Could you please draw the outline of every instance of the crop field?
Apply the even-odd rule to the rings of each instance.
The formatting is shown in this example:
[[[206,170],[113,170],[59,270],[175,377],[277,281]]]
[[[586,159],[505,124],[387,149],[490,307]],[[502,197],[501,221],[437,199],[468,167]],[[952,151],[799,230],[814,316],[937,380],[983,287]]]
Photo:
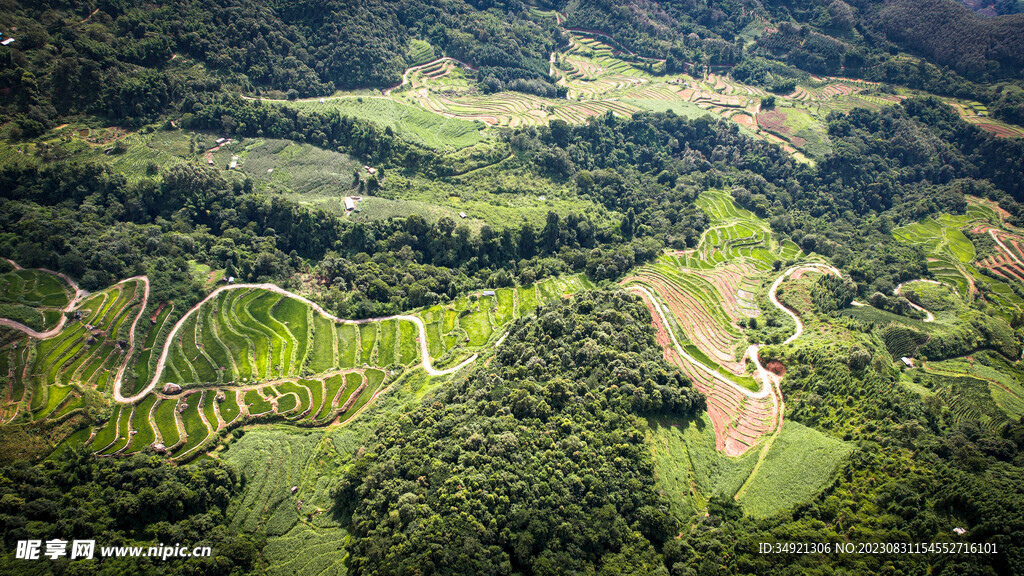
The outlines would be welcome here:
[[[405,72],[402,85],[383,91],[382,95],[354,93],[295,101],[273,101],[277,104],[313,110],[333,110],[389,126],[406,139],[433,148],[461,148],[479,143],[487,126],[511,127],[546,124],[555,118],[571,123],[585,123],[589,117],[609,113],[626,117],[642,110],[672,110],[689,117],[708,115],[735,123],[747,134],[780,145],[798,161],[811,163],[831,149],[825,130],[825,118],[830,111],[847,111],[857,106],[875,109],[899,102],[904,96],[885,93],[880,85],[840,78],[815,79],[811,86],[798,86],[791,95],[776,95],[777,108],[761,111],[760,100],[768,95],[763,89],[747,85],[723,75],[713,73],[701,78],[658,75],[665,62],[624,53],[598,37],[580,32],[570,32],[568,45],[552,55],[550,72],[567,91],[566,99],[545,98],[516,92],[483,94],[462,63],[449,58],[428,59],[437,52],[428,44],[416,39],[410,49],[409,59],[415,64]]]
[[[655,468],[654,472],[658,487],[668,498],[673,514],[680,518],[689,517],[693,511],[706,507],[708,498],[717,494],[732,496],[738,491],[756,463],[757,457],[756,452],[750,452],[738,457],[728,457],[716,449],[716,435],[709,415],[703,414],[691,422],[672,418],[649,418],[646,439],[654,461]]]
[[[1024,388],[1022,384],[1020,368],[1007,362],[994,353],[987,352],[964,359],[929,362],[924,366],[925,381],[929,389],[946,403],[955,422],[974,421],[984,428],[996,431],[1008,421],[1015,421],[1024,415]]]
[[[222,456],[225,461],[236,466],[245,482],[242,498],[233,499],[227,513],[231,527],[246,532],[264,531],[269,535],[281,535],[286,533],[299,521],[298,501],[305,497],[306,486],[297,494],[292,494],[291,487],[302,484],[303,472],[307,467],[322,436],[320,432],[295,433],[274,429],[250,431],[229,446]]]
[[[15,376],[10,380],[4,414],[7,419],[15,417],[26,398],[28,410],[37,418],[63,415],[80,406],[81,393],[79,387],[105,391],[112,376],[132,354],[128,344],[132,322],[142,313],[142,281],[128,280],[90,295],[72,306],[67,319],[61,326],[56,320],[48,326],[50,336],[42,340],[24,338],[8,342],[0,351],[8,373]],[[68,291],[49,273],[27,274],[36,271],[19,270],[7,277],[8,284],[34,288],[19,293],[16,289],[10,296],[25,302],[37,302],[44,306],[60,304],[65,307],[70,304]]]
[[[746,513],[758,518],[766,517],[814,497],[832,481],[842,463],[853,450],[853,446],[831,438],[795,422],[786,422],[776,439],[760,463],[758,453],[752,450],[738,457],[727,456],[717,449],[711,421],[706,414],[691,421],[667,418],[648,419],[646,439],[655,464],[655,475],[659,488],[668,498],[674,514],[681,518],[687,517],[695,510],[705,508],[710,497],[717,494],[729,497],[739,494],[738,501]]]
[[[270,567],[267,573],[271,576],[291,576],[295,575],[312,576],[340,576],[348,573],[344,561],[348,558],[345,549],[348,542],[348,534],[343,528],[317,528],[303,523],[297,525],[287,533],[281,536],[268,538],[262,553]],[[301,550],[302,554],[296,554],[295,550]]]
[[[153,422],[159,437],[159,441],[168,448],[176,446],[181,438],[181,432],[179,428],[177,408],[177,402],[174,400],[165,400],[161,399],[157,405],[153,413]]]
[[[853,450],[853,446],[792,421],[787,421],[762,462],[758,466],[752,480],[743,490],[738,499],[745,512],[756,518],[765,518],[812,498],[832,482],[842,463]]]
[[[237,168],[252,180],[256,190],[282,194],[298,202],[308,201],[322,195],[333,197],[339,213],[341,209],[339,193],[353,188],[353,171],[362,169],[362,163],[351,156],[305,143],[297,143],[287,140],[265,139],[253,139],[231,144],[224,153],[238,158]],[[318,206],[326,207],[326,203],[314,202]]]
[[[206,440],[210,437],[211,431],[202,414],[201,407],[204,395],[210,391],[198,391],[180,398],[178,405],[184,426],[185,435],[182,439],[183,443],[174,453],[175,457],[187,456],[203,445]]]
[[[976,262],[978,267],[986,269],[1008,284],[1024,283],[1024,237],[999,229],[988,227],[980,227],[973,230],[979,233],[988,233],[996,243],[996,252]]]
[[[712,268],[721,263],[744,259],[762,271],[769,270],[775,260],[792,260],[801,257],[800,249],[791,242],[778,243],[772,236],[767,223],[748,210],[737,206],[729,194],[721,191],[705,191],[697,200],[697,205],[711,218],[711,226],[705,231],[695,252],[675,255],[682,266],[700,269]]]
[[[11,319],[38,331],[45,331],[56,327],[64,309],[70,301],[71,289],[59,276],[42,270],[26,269],[10,269],[0,275],[0,317]]]
[[[117,406],[110,420],[94,428],[90,449],[104,454],[133,453],[151,446],[178,459],[191,459],[227,432],[226,427],[270,419],[313,427],[349,421],[390,384],[395,375],[422,363],[419,326],[406,317],[353,322],[333,319],[300,298],[266,288],[245,286],[218,290],[174,321],[174,303],[159,303],[147,311],[149,323],[138,328],[139,348],[130,345],[132,324],[142,319],[143,281],[132,278],[85,297],[73,307],[73,319],[47,339],[15,341],[28,345],[0,347],[0,370],[9,375],[3,387],[4,419],[12,419],[22,407],[35,419],[59,417],[84,406],[82,391],[90,387],[109,394],[115,374],[135,356],[137,378],[126,381],[122,393],[132,397]],[[566,297],[594,286],[583,276],[550,277],[533,286],[476,293],[417,313],[423,321],[429,358],[452,368],[496,341],[513,319],[529,314],[545,302]],[[183,392],[163,391],[170,383],[183,387]]]
[[[741,329],[732,320],[725,311],[722,296],[713,285],[695,274],[660,264],[642,268],[626,281],[644,285],[658,294],[680,327],[687,340],[698,348],[707,358],[735,373],[743,373],[744,368],[737,359],[736,349],[745,347]]]
[[[156,442],[156,435],[152,413],[159,398],[154,395],[148,395],[135,406],[133,410],[130,422],[131,436],[131,440],[125,448],[125,452],[136,452]]]
[[[165,330],[169,329],[174,308],[174,304],[162,304],[150,318],[150,328],[143,343],[141,351],[135,362],[135,370],[136,376],[135,389],[129,392],[136,392],[148,383],[153,365],[156,363],[160,350],[157,339],[166,334]]]
[[[987,297],[1006,310],[1024,310],[1024,301],[1009,285],[1024,280],[1024,239],[992,225],[1001,223],[1001,216],[985,202],[970,197],[966,215],[944,214],[892,230],[894,237],[903,242],[916,246],[926,254],[927,267],[934,279],[954,288],[961,297],[974,297],[980,285],[984,286]],[[997,241],[996,252],[979,259],[974,244],[963,230],[968,230],[971,235],[989,234]],[[990,270],[994,278],[979,273],[978,268]]]
[[[589,280],[582,275],[547,278],[532,286],[495,290],[493,296],[480,293],[460,298],[444,306],[435,306],[416,313],[424,322],[429,352],[443,364],[447,356],[459,349],[470,351],[478,349],[494,341],[502,332],[501,328],[514,319],[530,314],[540,305],[551,300],[568,297],[580,291],[594,288]]]
[[[987,108],[979,102],[950,99],[944,99],[945,103],[949,105],[966,121],[999,137],[1006,138],[1019,138],[1024,137],[1024,128],[995,119],[990,116]]]
[[[680,369],[708,399],[708,413],[716,438],[716,449],[730,455],[742,455],[759,443],[762,437],[775,431],[780,423],[778,402],[774,394],[752,398],[743,391],[758,391],[761,385],[750,375],[745,353],[749,343],[740,324],[761,315],[755,296],[764,289],[764,278],[772,271],[773,261],[792,261],[803,255],[793,243],[780,243],[773,239],[768,224],[749,211],[738,207],[727,193],[711,191],[702,194],[696,203],[712,220],[696,249],[685,251],[668,251],[654,263],[639,268],[622,283],[648,290],[643,299],[652,313],[658,341],[664,350],[666,360]],[[682,350],[677,350],[670,337],[670,330],[675,336]],[[657,306],[666,312],[665,320],[659,316]]]
[[[330,98],[289,101],[273,101],[274,104],[312,111],[350,116],[370,121],[382,127],[391,127],[396,133],[414,143],[435,149],[465,148],[481,141],[483,124],[468,119],[433,113],[430,109],[380,96],[339,96]]]
[[[420,65],[431,61],[436,58],[435,51],[432,45],[426,41],[418,39],[411,39],[409,42],[409,48],[407,60],[412,66]]]
[[[297,376],[307,370],[317,373],[363,364],[388,366],[402,360],[407,366],[419,360],[418,350],[407,342],[404,348],[399,341],[399,334],[416,335],[415,326],[408,322],[395,320],[339,325],[315,310],[303,301],[263,289],[225,290],[188,314],[170,342],[171,350],[167,362],[168,369],[162,372],[159,383],[173,382],[182,386],[219,385],[238,385]]]
[[[320,431],[287,430],[275,427],[249,430],[240,438],[230,443],[220,457],[238,470],[243,482],[243,490],[240,498],[233,498],[226,514],[231,529],[267,537],[267,542],[261,554],[271,567],[268,574],[311,576],[345,574],[345,556],[342,552],[348,543],[348,534],[333,523],[331,508],[334,504],[331,492],[334,482],[328,481],[338,454],[331,439]]]

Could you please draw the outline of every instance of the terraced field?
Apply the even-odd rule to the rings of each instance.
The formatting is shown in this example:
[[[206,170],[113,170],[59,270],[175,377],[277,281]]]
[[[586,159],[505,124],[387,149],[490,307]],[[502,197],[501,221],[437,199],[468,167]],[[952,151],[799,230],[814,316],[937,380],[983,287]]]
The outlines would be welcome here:
[[[1004,310],[1024,310],[1024,301],[1010,285],[1024,281],[1024,237],[1005,229],[1001,217],[986,201],[970,197],[968,209],[964,215],[944,214],[892,230],[894,237],[903,242],[916,246],[926,254],[928,270],[936,280],[952,287],[962,298],[975,298],[979,292],[978,286],[985,287],[984,293]],[[995,252],[979,258],[971,236],[988,235],[995,244]],[[988,275],[979,273],[981,269],[988,270]]]
[[[510,321],[533,312],[541,304],[593,287],[582,275],[547,279],[532,286],[483,291],[409,315],[357,321],[335,318],[313,303],[272,285],[229,285],[219,288],[194,307],[176,316],[173,302],[148,307],[148,279],[133,278],[86,296],[71,283],[65,290],[44,272],[15,270],[12,264],[5,278],[11,288],[8,297],[43,306],[65,304],[67,323],[45,338],[34,338],[32,329],[22,328],[23,336],[8,338],[0,349],[0,371],[4,371],[2,415],[5,421],[62,417],[83,407],[83,391],[91,388],[114,398],[115,411],[88,439],[89,448],[105,455],[131,453],[150,446],[177,459],[189,459],[205,452],[233,428],[252,422],[272,419],[307,427],[341,424],[355,417],[402,372],[420,366],[433,376],[453,372],[473,361],[481,350],[496,345]],[[127,367],[134,362],[135,379],[123,379]],[[140,323],[145,311],[150,324]]]
[[[20,269],[8,261],[0,260],[0,304],[0,316],[8,320],[3,324],[13,327],[12,322],[37,332],[45,332],[61,327],[63,320],[63,313],[76,296],[76,292],[62,277],[48,271]]]
[[[653,264],[641,267],[623,283],[639,289],[652,313],[659,341],[669,362],[679,367],[708,398],[708,413],[715,431],[717,449],[731,455],[742,454],[759,443],[763,436],[775,432],[781,424],[781,401],[770,381],[772,377],[757,364],[740,323],[761,315],[754,296],[764,288],[764,279],[775,261],[792,260],[802,255],[795,245],[778,243],[772,237],[767,224],[752,213],[737,206],[728,194],[713,191],[702,194],[697,203],[713,222],[704,233],[696,249],[682,252],[668,252]]]
[[[333,110],[386,125],[413,142],[439,149],[470,147],[486,136],[486,128],[543,125],[556,118],[572,123],[585,123],[589,117],[609,113],[625,117],[644,110],[659,111],[671,110],[688,117],[711,115],[737,124],[747,135],[780,145],[798,161],[812,163],[832,149],[826,131],[826,116],[833,111],[848,111],[856,107],[876,109],[897,104],[908,95],[887,92],[883,85],[848,78],[810,77],[787,95],[775,95],[775,108],[761,109],[761,100],[769,95],[763,89],[743,84],[721,72],[698,77],[659,74],[665,64],[661,60],[642,58],[609,45],[604,37],[580,31],[568,31],[569,43],[549,58],[549,73],[566,91],[566,98],[547,98],[517,92],[483,93],[470,66],[443,56],[408,68],[400,85],[384,90],[380,96],[363,93],[340,93],[331,97],[292,101],[273,101],[278,105],[321,110]],[[1003,136],[1024,135],[1024,129],[996,121],[972,109],[950,101],[966,120]],[[417,41],[413,61],[418,61],[434,50],[425,43]]]
[[[1015,421],[1024,416],[1024,387],[1020,368],[991,352],[984,352],[968,358],[925,363],[922,367],[930,391],[940,398],[949,408],[953,422],[975,421],[985,428],[996,431],[1008,422]]]
[[[10,287],[19,278],[35,278],[35,288],[20,293],[13,287],[9,297],[39,304],[41,310],[63,305],[59,310],[60,320],[44,335],[23,326],[24,337],[10,340],[0,347],[0,369],[7,368],[3,393],[4,405],[3,416],[8,422],[22,412],[34,419],[63,416],[81,406],[82,389],[91,388],[101,391],[110,391],[112,382],[123,373],[132,355],[133,330],[142,314],[149,285],[143,279],[130,279],[86,297],[73,285],[64,286],[57,282],[54,275],[37,271],[18,270],[6,278]]]

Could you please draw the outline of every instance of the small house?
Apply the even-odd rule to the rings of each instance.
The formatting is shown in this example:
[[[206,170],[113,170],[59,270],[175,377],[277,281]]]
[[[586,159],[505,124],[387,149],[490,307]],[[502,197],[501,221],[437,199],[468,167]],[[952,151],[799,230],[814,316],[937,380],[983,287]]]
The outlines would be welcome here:
[[[228,140],[225,138],[218,138],[215,142],[218,146],[223,144]]]
[[[350,197],[345,197],[344,200],[345,210],[350,211],[354,210],[356,205],[354,199]]]
[[[486,290],[487,291],[482,291],[481,295],[485,297],[490,296],[495,296],[495,292],[494,291]]]
[[[908,357],[901,357],[901,362],[908,368],[914,368],[913,359]]]
[[[462,220],[463,219],[467,218],[467,216],[465,212],[459,212],[459,216]]]
[[[182,390],[181,386],[177,384],[172,382],[168,382],[163,386],[162,391],[163,394],[179,394]]]
[[[0,42],[0,45],[7,46],[14,42],[16,40],[13,38],[7,38]]]

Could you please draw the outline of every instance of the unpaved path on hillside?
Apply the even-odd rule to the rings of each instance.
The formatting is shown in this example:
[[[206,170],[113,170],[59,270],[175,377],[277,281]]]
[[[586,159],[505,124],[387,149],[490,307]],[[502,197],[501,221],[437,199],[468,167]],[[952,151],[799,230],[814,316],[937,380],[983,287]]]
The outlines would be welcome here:
[[[789,344],[796,340],[804,331],[803,323],[798,315],[780,302],[777,297],[777,291],[783,281],[788,277],[799,270],[809,270],[820,271],[824,270],[837,276],[842,277],[841,272],[834,267],[826,264],[818,263],[807,263],[794,266],[788,269],[774,281],[769,290],[768,296],[773,305],[789,315],[794,321],[796,325],[796,329],[794,333],[782,343]]]
[[[147,276],[141,275],[127,279],[120,283],[134,280],[142,282],[144,289],[142,301],[138,313],[131,326],[128,347],[124,359],[119,368],[114,381],[113,388],[115,400],[121,402],[125,401],[120,398],[120,391],[123,378],[129,363],[134,355],[135,347],[136,330],[139,322],[143,315],[148,304],[150,289],[150,283]]]
[[[904,285],[914,282],[921,282],[939,285],[942,283],[929,279],[916,279],[900,283],[894,290],[894,294],[898,296]],[[908,299],[908,302],[911,307],[916,310],[922,312],[926,315],[924,322],[934,322],[935,318],[933,314],[928,310],[916,304]]]
[[[1014,260],[1018,265],[1024,266],[1024,262],[1022,262],[1020,258],[1018,258],[1016,254],[1009,250],[1005,244],[1001,241],[995,233],[995,229],[989,229],[989,234],[992,238],[1008,256]]]
[[[770,386],[766,386],[763,379],[761,389],[755,392],[739,385],[725,377],[716,370],[708,366],[687,353],[685,349],[680,345],[673,329],[667,319],[668,315],[659,300],[654,296],[650,290],[642,286],[631,286],[626,289],[642,294],[652,304],[667,332],[677,353],[683,358],[715,380],[733,388],[749,398],[762,399],[770,395]]]
[[[390,320],[403,320],[413,322],[418,327],[421,360],[419,364],[430,375],[443,375],[453,373],[477,359],[477,353],[456,366],[445,370],[438,370],[433,367],[427,346],[425,326],[420,318],[410,315],[398,315],[358,320],[342,319],[330,314],[319,305],[297,294],[293,293],[273,284],[235,284],[217,288],[205,298],[190,309],[176,322],[166,340],[151,381],[144,389],[132,396],[126,397],[121,394],[121,380],[116,381],[114,387],[114,398],[119,402],[136,402],[155,388],[160,379],[175,336],[187,319],[199,309],[199,307],[226,291],[246,289],[261,289],[273,292],[301,301],[326,317],[339,324],[362,324]]]
[[[61,309],[61,316],[57,325],[53,328],[45,332],[39,332],[19,322],[5,318],[0,318],[0,325],[23,332],[31,337],[42,340],[52,337],[59,333],[63,328],[67,321],[67,314],[71,312],[88,293],[88,292],[81,290],[79,286],[65,274],[46,269],[39,269],[40,271],[56,275],[67,283],[74,292],[69,294],[69,300],[67,305]],[[17,270],[24,269],[12,260],[4,258]],[[70,291],[65,288],[66,293]]]
[[[771,394],[771,384],[780,377],[762,367],[757,356],[760,345],[752,344],[745,353],[745,357],[749,356],[754,362],[758,378],[762,383],[761,389],[755,392],[741,386],[724,377],[717,371],[688,354],[678,341],[673,329],[667,320],[667,315],[662,305],[645,286],[631,286],[627,289],[641,293],[652,303],[668,333],[677,353],[699,369],[703,371],[716,380],[733,388],[749,398],[762,399]],[[780,302],[777,297],[777,291],[783,281],[798,270],[823,270],[841,276],[839,270],[829,265],[817,263],[807,263],[791,267],[781,274],[770,287],[768,296],[773,305],[788,314],[796,322],[796,330],[783,344],[789,344],[798,338],[803,332],[803,324],[798,315]]]

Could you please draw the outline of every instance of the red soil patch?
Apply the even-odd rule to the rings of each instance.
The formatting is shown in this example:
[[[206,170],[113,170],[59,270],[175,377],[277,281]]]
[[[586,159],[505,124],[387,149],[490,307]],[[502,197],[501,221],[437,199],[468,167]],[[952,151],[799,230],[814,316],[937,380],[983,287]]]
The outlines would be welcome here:
[[[157,319],[160,314],[168,304],[168,302],[162,302],[151,316],[150,319],[151,324],[155,324]]]
[[[1022,137],[1020,133],[1005,126],[982,121],[977,121],[973,123],[980,128],[1002,138]]]
[[[771,360],[764,365],[765,369],[766,369],[779,376],[784,376],[786,371],[785,367],[782,363],[777,360]]]
[[[754,127],[754,119],[750,116],[746,114],[737,114],[732,117],[732,120],[741,125],[748,127]]]
[[[758,113],[756,118],[758,125],[766,130],[773,131],[782,134],[789,134],[790,128],[785,124],[787,115],[776,110],[770,110],[770,111]]]

